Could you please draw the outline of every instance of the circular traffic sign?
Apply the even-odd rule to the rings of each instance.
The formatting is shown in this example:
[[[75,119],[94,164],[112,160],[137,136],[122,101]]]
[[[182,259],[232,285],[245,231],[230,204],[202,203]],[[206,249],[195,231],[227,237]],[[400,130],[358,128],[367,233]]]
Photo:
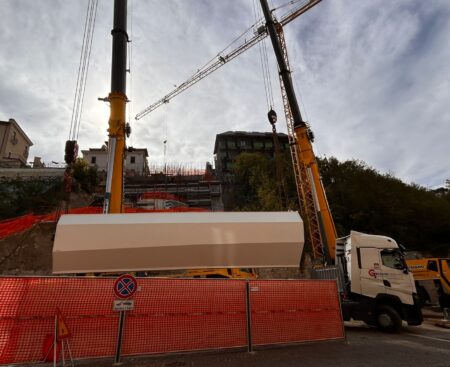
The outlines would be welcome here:
[[[125,274],[116,279],[115,283],[114,284],[114,291],[116,296],[122,299],[130,298],[136,291],[137,289],[137,282],[135,278],[131,275],[129,274]]]

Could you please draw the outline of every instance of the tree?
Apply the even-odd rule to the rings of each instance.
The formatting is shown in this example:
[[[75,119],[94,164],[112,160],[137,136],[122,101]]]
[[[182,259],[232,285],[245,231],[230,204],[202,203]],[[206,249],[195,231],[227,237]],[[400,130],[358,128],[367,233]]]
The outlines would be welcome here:
[[[352,230],[390,236],[410,249],[426,251],[437,256],[450,249],[450,189],[439,194],[415,184],[406,184],[392,174],[381,174],[362,161],[352,160],[341,162],[332,157],[317,159],[322,179],[335,223],[338,236],[345,236]],[[242,153],[235,160],[233,191],[235,199],[235,210],[253,210],[257,211],[286,210],[282,206],[277,191],[275,161],[259,153]],[[290,157],[287,153],[283,160],[285,176],[284,178],[288,194],[288,209],[298,209],[298,199]],[[445,184],[450,188],[450,181]]]
[[[9,182],[3,182],[0,186],[0,219],[10,218],[20,216],[30,212],[38,214],[50,212],[57,207],[62,197],[62,180],[51,181],[35,180],[27,180],[17,179]]]
[[[86,161],[81,158],[77,158],[74,164],[73,171],[73,175],[76,185],[77,183],[79,188],[88,193],[92,193],[95,189],[98,183],[98,175],[96,167],[90,167]]]

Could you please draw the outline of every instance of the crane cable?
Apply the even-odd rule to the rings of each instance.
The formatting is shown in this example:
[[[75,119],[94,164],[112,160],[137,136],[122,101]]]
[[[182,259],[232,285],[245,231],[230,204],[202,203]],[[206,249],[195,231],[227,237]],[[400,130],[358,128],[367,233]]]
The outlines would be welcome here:
[[[89,0],[87,8],[84,29],[81,55],[78,70],[77,82],[76,87],[73,107],[69,135],[69,140],[77,140],[81,123],[81,119],[88,72],[95,24],[98,0]]]
[[[265,39],[259,45],[259,50],[261,65],[263,76],[264,86],[268,110],[271,110],[274,105],[273,90],[271,80],[271,75],[269,66],[267,49]],[[257,0],[253,0],[253,7],[255,19],[256,20],[255,24],[258,24],[258,14],[259,8]]]

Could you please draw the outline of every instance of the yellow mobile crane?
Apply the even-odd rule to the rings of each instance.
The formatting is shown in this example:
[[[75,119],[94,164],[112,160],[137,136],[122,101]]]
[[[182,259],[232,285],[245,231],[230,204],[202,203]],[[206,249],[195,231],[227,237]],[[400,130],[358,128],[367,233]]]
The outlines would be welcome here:
[[[427,302],[431,300],[433,293],[437,296],[441,308],[450,308],[450,258],[424,258],[420,259],[414,259],[406,260],[406,263],[409,269],[413,274],[419,296],[423,305]]]
[[[255,37],[228,54],[219,56],[217,61],[207,66],[162,99],[138,114],[136,118],[141,117],[163,104],[195,83],[266,36],[270,36],[277,59],[284,107],[287,123],[293,165],[300,204],[311,244],[313,256],[317,266],[322,269],[317,270],[318,277],[339,279],[339,286],[342,297],[342,311],[344,320],[362,320],[371,325],[376,325],[385,331],[398,331],[402,325],[402,320],[407,321],[409,325],[420,325],[423,320],[412,276],[407,267],[400,246],[391,238],[385,236],[369,235],[353,231],[347,237],[337,238],[336,231],[320,176],[312,145],[314,137],[306,121],[302,118],[292,83],[287,52],[282,26],[319,2],[314,0],[308,2],[291,14],[296,15],[281,18],[279,22],[274,19],[266,0],[260,0],[266,23],[257,29]],[[323,267],[328,262],[337,264],[335,268]],[[269,113],[269,121],[273,121],[273,114]]]
[[[127,31],[127,0],[114,0],[114,17],[113,28],[111,32],[113,38],[112,51],[111,84],[111,91],[107,97],[99,100],[110,102],[110,113],[108,133],[109,133],[108,152],[108,168],[106,184],[104,207],[104,213],[121,213],[123,210],[123,166],[126,143],[126,136],[129,136],[131,131],[129,126],[126,122],[126,104],[128,101],[126,93],[127,51],[128,36]]]
[[[139,120],[198,82],[264,39],[270,35],[272,42],[277,42],[278,46],[276,53],[280,71],[280,80],[285,112],[287,120],[289,140],[299,199],[305,221],[314,258],[317,264],[333,261],[336,236],[336,231],[322,184],[317,164],[312,147],[313,135],[307,123],[302,119],[292,84],[286,47],[284,40],[283,27],[322,1],[320,0],[305,0],[299,6],[282,16],[279,22],[274,22],[266,2],[260,1],[267,21],[255,24],[255,33],[252,37],[228,53],[220,53],[215,61],[208,63],[188,79],[158,101],[150,105],[136,115],[134,119]]]
[[[279,76],[291,150],[291,154],[298,195],[302,211],[307,224],[313,257],[317,265],[334,260],[335,254],[336,232],[335,227],[321,179],[312,144],[314,136],[308,124],[303,120],[294,90],[289,66],[289,62],[282,24],[275,21],[269,8],[266,0],[260,0],[266,22],[266,26],[274,49],[279,69]]]

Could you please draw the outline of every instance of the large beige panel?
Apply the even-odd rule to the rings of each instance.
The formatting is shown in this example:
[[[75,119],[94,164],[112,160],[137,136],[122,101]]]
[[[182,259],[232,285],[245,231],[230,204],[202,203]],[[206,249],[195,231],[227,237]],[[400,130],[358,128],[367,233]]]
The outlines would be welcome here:
[[[57,225],[53,253],[53,273],[117,272],[143,270],[214,268],[235,267],[239,268],[254,267],[298,267],[303,249],[304,241],[303,222],[297,212],[229,212],[225,213],[173,213],[86,215],[63,215]]]

